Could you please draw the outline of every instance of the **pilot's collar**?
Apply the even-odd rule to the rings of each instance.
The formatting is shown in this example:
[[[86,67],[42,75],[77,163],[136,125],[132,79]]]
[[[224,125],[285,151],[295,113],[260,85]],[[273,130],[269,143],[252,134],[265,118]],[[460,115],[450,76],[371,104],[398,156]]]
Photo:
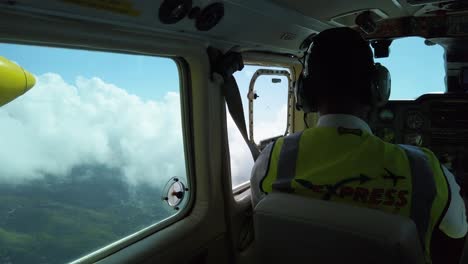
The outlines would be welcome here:
[[[372,134],[372,132],[368,124],[363,120],[357,117],[352,115],[342,114],[326,114],[328,115],[323,115],[319,117],[317,125],[317,127],[337,127],[335,128],[341,127],[353,129],[360,129],[367,132],[368,133]]]

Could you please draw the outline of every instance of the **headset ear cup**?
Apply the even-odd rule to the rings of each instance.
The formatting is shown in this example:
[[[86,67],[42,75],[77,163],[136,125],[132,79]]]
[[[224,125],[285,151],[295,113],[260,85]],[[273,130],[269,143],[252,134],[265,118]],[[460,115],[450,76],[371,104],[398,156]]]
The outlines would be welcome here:
[[[295,89],[296,109],[303,111],[304,113],[308,113],[316,111],[313,104],[310,101],[305,94],[305,89],[304,85],[306,82],[307,77],[303,77],[302,73],[296,82]]]
[[[302,96],[300,95],[302,87],[302,73],[297,80],[295,84],[294,90],[295,98],[295,105],[297,110],[302,110],[303,107]]]
[[[296,101],[296,108],[303,111],[305,113],[309,113],[315,111],[312,107],[311,102],[305,94],[305,84],[309,90],[312,87],[308,87],[311,85],[309,67],[309,62],[312,56],[311,51],[312,47],[314,46],[314,42],[312,41],[304,55],[304,61],[302,62],[303,68],[301,73],[296,83],[295,89]]]
[[[295,91],[296,105],[296,109],[306,112],[307,112],[308,109],[308,105],[307,100],[304,93],[304,76],[301,74],[296,82]]]
[[[371,89],[372,103],[374,107],[381,107],[385,105],[388,101],[390,97],[391,91],[391,77],[390,73],[387,68],[379,63],[376,63],[374,67],[373,80],[371,85]]]

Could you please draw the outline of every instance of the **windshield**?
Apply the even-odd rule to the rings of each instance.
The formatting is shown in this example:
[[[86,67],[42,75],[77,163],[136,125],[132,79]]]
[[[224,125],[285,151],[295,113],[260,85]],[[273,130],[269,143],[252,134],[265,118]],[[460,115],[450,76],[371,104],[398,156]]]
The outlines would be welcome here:
[[[443,93],[445,90],[445,84],[444,49],[439,45],[429,46],[425,44],[423,38],[414,37],[393,40],[390,49],[390,56],[386,58],[375,59],[375,61],[380,63],[388,68],[391,74],[392,90],[390,100],[394,100],[415,99],[424,94],[431,93]]]

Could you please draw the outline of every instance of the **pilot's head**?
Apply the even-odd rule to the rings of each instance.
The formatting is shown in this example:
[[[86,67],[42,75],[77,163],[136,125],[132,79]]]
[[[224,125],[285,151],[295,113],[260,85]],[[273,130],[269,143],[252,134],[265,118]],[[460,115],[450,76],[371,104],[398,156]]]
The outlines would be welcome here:
[[[367,112],[375,103],[375,96],[372,92],[376,68],[374,64],[372,51],[368,42],[364,40],[358,32],[349,28],[334,28],[323,31],[314,38],[306,63],[307,72],[302,80],[302,95],[305,101],[309,102],[312,108],[322,114],[340,113],[360,115]]]

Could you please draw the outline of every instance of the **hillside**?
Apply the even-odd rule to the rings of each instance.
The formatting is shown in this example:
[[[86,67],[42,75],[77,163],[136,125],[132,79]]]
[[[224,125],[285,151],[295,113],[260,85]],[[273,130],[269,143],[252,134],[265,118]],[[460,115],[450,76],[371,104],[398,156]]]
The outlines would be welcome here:
[[[70,174],[65,176],[48,175],[42,179],[16,185],[8,184],[0,184],[0,263],[18,264],[23,263],[63,263],[74,259],[106,245],[152,224],[169,216],[171,212],[161,201],[161,192],[159,188],[153,187],[147,185],[131,186],[124,182],[120,171],[99,166],[82,166],[72,170]]]

